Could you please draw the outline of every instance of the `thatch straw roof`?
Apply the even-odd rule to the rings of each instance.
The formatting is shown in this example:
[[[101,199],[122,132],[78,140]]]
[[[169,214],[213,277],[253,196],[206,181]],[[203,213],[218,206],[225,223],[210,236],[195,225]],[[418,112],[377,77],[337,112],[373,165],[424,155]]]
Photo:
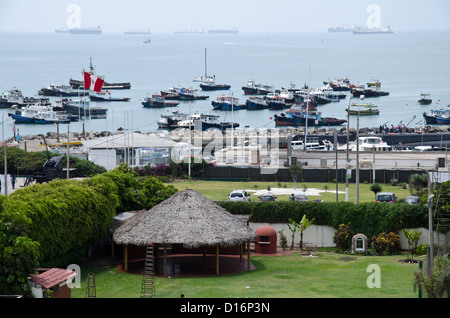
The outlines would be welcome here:
[[[186,247],[193,248],[204,246],[232,246],[254,240],[258,235],[243,222],[242,217],[235,216],[220,206],[196,191],[188,189],[172,196],[149,210],[137,214],[118,227],[113,234],[113,239],[116,244],[128,245],[147,246],[153,243],[164,244],[182,244]]]

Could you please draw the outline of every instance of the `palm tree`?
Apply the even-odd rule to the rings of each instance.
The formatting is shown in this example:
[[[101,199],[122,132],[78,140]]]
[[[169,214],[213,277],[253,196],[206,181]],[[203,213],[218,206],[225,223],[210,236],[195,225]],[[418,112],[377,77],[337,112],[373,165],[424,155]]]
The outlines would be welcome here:
[[[426,194],[428,185],[428,175],[426,174],[412,174],[410,177],[409,182],[409,186],[411,194],[416,195],[420,197],[425,194]]]

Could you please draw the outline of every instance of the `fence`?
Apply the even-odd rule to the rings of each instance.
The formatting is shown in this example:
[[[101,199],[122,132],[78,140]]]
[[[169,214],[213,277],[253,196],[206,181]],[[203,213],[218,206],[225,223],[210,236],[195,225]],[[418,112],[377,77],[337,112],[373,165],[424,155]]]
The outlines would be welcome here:
[[[262,174],[260,167],[245,166],[241,167],[233,166],[203,166],[202,177],[205,180],[219,180],[242,181],[252,181],[256,182],[260,181],[269,182],[292,182],[292,175],[287,168],[281,168],[272,174]],[[318,183],[327,183],[336,182],[345,183],[346,169],[337,169],[327,168],[303,168],[302,172],[298,174],[297,181],[301,182]],[[408,183],[410,176],[417,173],[422,174],[427,173],[423,170],[405,169],[379,169],[375,171],[375,181],[378,183],[390,183],[391,179],[395,179],[401,183],[403,182]],[[373,183],[373,169],[360,169],[360,183]],[[349,180],[350,184],[355,182],[356,170],[352,169],[352,176]]]

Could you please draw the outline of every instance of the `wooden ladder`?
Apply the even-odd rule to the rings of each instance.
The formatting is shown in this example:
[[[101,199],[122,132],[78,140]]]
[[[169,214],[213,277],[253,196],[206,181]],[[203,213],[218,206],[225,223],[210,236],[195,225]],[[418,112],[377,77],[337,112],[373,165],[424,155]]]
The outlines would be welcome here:
[[[150,298],[154,297],[155,293],[155,282],[154,273],[155,275],[154,261],[153,246],[147,246],[145,265],[142,283],[141,290],[141,298]]]
[[[86,298],[96,298],[96,293],[95,278],[94,274],[88,274],[87,281]]]

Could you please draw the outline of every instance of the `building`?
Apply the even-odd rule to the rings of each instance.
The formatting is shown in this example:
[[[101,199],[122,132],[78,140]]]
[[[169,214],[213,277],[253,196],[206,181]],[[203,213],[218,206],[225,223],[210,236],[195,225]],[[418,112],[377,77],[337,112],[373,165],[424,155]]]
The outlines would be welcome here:
[[[151,134],[132,132],[124,132],[119,134],[82,141],[83,148],[83,152],[87,153],[87,159],[98,165],[102,166],[109,170],[113,169],[123,162],[127,163],[130,166],[139,166],[165,164],[170,163],[171,159],[177,160],[183,152],[183,147],[187,147],[187,144],[176,142],[166,137],[162,137],[156,134]]]

